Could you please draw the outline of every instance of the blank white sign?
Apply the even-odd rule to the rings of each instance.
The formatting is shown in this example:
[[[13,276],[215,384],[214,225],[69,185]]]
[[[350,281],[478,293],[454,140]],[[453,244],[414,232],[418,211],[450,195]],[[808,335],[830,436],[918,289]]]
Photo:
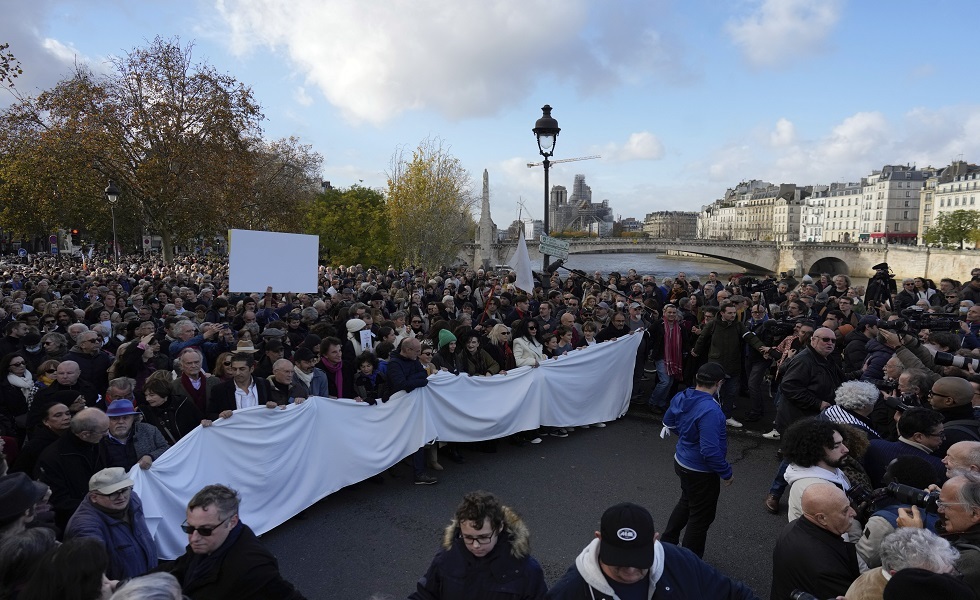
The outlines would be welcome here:
[[[318,236],[311,235],[231,229],[229,233],[229,291],[238,293],[263,292],[271,285],[274,292],[316,293],[318,286]]]

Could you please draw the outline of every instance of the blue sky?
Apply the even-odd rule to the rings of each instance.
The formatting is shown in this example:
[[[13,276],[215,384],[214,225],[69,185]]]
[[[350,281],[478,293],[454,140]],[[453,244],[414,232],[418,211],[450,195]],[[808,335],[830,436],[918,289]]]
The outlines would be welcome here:
[[[452,0],[169,0],[6,1],[0,42],[9,42],[26,72],[17,82],[22,92],[35,94],[69,73],[75,60],[104,71],[107,60],[158,36],[195,42],[195,55],[253,87],[264,110],[268,137],[297,136],[324,155],[323,177],[340,187],[357,183],[382,189],[393,152],[432,136],[441,138],[469,171],[478,193],[484,168],[490,172],[492,218],[502,227],[515,218],[521,198],[533,218],[543,216],[542,169],[528,169],[525,163],[540,160],[531,130],[543,104],[551,104],[561,127],[555,159],[601,154],[602,159],[553,166],[550,182],[570,187],[575,173],[585,174],[596,202],[608,198],[617,215],[640,217],[653,210],[697,210],[743,179],[802,184],[854,181],[885,164],[945,165],[956,159],[980,162],[980,82],[969,66],[975,62],[980,3],[834,0]],[[0,92],[0,105],[10,104],[11,97]]]

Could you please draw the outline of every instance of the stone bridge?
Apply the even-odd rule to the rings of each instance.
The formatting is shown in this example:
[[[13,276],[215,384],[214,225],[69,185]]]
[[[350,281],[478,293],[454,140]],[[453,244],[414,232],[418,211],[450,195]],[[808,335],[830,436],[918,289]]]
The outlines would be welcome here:
[[[729,262],[751,272],[774,273],[795,269],[797,274],[812,272],[838,273],[863,277],[872,275],[872,265],[888,260],[890,249],[893,255],[899,250],[895,245],[800,242],[782,242],[629,238],[596,238],[574,239],[570,239],[569,254],[620,253],[690,253]],[[490,264],[505,264],[516,248],[515,243],[492,244]],[[527,245],[532,265],[540,265],[542,258],[536,241],[528,241]],[[470,243],[462,248],[460,258],[472,265],[478,246]],[[906,253],[910,248],[901,248]],[[896,266],[896,273],[902,273]]]

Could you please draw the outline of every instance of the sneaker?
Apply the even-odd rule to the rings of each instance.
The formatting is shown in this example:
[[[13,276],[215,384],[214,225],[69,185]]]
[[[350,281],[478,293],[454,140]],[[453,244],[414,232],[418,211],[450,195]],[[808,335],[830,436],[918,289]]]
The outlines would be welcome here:
[[[780,433],[775,429],[774,429],[769,432],[762,434],[762,438],[773,440],[779,440],[781,437]]]
[[[726,425],[733,428],[742,428],[743,424],[735,419],[731,417],[729,417],[726,421]]]
[[[415,475],[414,482],[415,485],[430,485],[435,484],[439,481],[436,478],[430,475],[424,473],[416,476]]]
[[[542,438],[536,436],[536,437],[529,439],[529,443],[534,444],[538,444],[542,443]]]
[[[767,496],[764,502],[765,509],[771,514],[776,515],[779,513],[780,506],[779,504],[780,498],[770,493]]]
[[[556,428],[547,433],[548,435],[560,438],[564,438],[568,437],[567,431],[563,428]]]
[[[592,424],[592,427],[601,428],[605,428],[606,426],[606,424],[602,422],[597,422],[599,423]]]

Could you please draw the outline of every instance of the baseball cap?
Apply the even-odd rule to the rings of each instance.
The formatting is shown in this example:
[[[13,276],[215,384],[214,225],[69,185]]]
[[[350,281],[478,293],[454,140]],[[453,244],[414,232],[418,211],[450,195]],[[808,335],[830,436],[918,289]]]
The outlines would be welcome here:
[[[703,383],[714,383],[721,380],[730,378],[729,376],[721,365],[716,362],[709,362],[700,367],[696,375],[696,381]]]
[[[121,489],[134,486],[134,482],[128,478],[126,470],[121,467],[113,467],[100,470],[91,477],[89,481],[89,491],[94,491],[106,495],[111,494]]]
[[[0,477],[0,524],[5,524],[20,516],[42,499],[48,488],[45,484],[34,481],[24,473],[18,472]]]
[[[600,531],[601,536],[599,556],[602,563],[617,567],[650,568],[653,562],[655,543],[655,531],[652,517],[647,509],[632,503],[621,503],[607,509],[601,518]]]

